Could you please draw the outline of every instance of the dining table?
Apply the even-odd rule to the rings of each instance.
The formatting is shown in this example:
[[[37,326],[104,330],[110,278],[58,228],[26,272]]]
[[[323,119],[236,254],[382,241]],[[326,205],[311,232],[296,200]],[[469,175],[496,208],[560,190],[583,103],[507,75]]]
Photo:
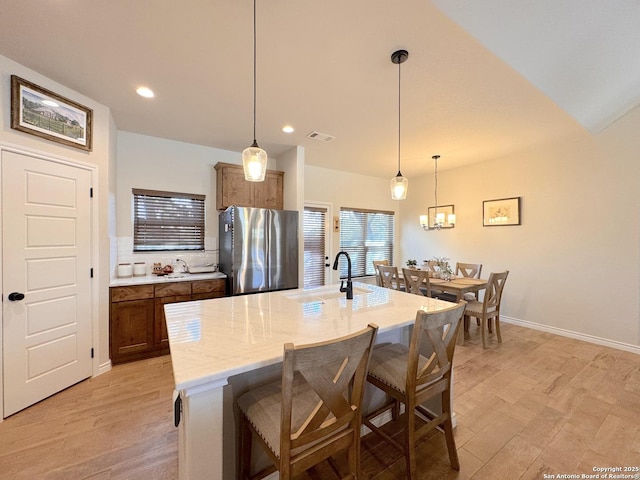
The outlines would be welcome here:
[[[477,293],[481,290],[485,290],[488,284],[488,280],[461,276],[451,276],[450,280],[439,278],[429,278],[430,288],[434,291],[441,291],[455,295],[457,303],[463,298],[465,293]],[[457,345],[463,345],[465,333],[463,328],[461,329],[457,341]]]
[[[459,302],[463,297],[465,293],[476,293],[486,288],[488,283],[488,279],[479,279],[461,276],[452,276],[450,280],[446,280],[441,278],[429,278],[429,282],[432,290],[441,291],[452,294],[456,296],[456,302]]]

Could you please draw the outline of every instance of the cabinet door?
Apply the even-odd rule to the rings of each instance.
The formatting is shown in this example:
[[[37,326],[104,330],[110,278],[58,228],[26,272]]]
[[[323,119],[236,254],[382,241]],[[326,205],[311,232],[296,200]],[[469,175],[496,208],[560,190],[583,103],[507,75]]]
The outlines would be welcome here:
[[[154,340],[155,346],[164,346],[168,347],[168,335],[164,312],[164,304],[191,301],[191,295],[177,295],[175,296],[167,296],[155,299],[155,329]]]
[[[255,206],[259,208],[277,209],[280,210],[283,208],[283,172],[267,171],[264,182],[256,183],[254,185],[254,198]]]
[[[223,279],[214,279],[210,280],[201,280],[192,282],[192,299],[197,300],[221,297],[225,295],[226,285],[226,281]]]
[[[111,356],[113,363],[117,363],[123,357],[140,352],[144,352],[153,348],[154,308],[154,304],[152,299],[138,300],[112,303],[111,308]]]
[[[219,169],[217,173],[217,210],[223,210],[232,205],[249,207],[254,206],[253,197],[253,182],[245,181],[243,167],[230,166]]]

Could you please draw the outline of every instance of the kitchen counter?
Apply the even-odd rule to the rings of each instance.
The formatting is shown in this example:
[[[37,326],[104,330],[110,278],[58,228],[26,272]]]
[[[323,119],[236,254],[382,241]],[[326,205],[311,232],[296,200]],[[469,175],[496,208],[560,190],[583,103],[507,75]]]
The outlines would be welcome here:
[[[226,274],[219,272],[212,272],[210,273],[198,273],[172,274],[160,276],[156,275],[138,276],[123,278],[112,278],[110,282],[110,287],[139,285],[186,281],[208,280],[213,279],[227,278]]]
[[[282,359],[284,343],[291,342],[298,345],[333,339],[359,330],[371,323],[379,325],[378,341],[386,340],[385,334],[402,331],[414,323],[417,310],[436,311],[451,307],[451,303],[360,283],[354,283],[354,300],[346,300],[345,294],[338,291],[338,284],[308,290],[298,289],[167,305],[165,311],[176,388],[183,403],[179,437],[179,478],[193,480],[235,478],[235,422],[232,403],[243,391],[280,374],[278,368]]]

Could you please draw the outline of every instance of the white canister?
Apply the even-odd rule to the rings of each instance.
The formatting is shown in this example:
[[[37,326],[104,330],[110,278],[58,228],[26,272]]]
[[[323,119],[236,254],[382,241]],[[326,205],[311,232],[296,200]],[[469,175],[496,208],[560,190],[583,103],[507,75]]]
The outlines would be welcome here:
[[[117,265],[117,276],[120,278],[124,278],[131,277],[132,275],[132,265],[129,263],[122,263]]]
[[[144,262],[135,262],[133,266],[133,276],[145,276],[146,274],[146,263]]]

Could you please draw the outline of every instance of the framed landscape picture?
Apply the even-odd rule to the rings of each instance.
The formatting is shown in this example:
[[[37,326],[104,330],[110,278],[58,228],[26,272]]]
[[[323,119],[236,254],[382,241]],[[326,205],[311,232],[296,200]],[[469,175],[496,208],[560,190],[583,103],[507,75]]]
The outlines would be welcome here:
[[[92,110],[75,102],[34,84],[17,76],[11,75],[11,128],[59,143],[89,151],[92,149]]]
[[[512,197],[514,198],[509,198],[483,201],[483,226],[497,226],[520,225],[520,197]]]

